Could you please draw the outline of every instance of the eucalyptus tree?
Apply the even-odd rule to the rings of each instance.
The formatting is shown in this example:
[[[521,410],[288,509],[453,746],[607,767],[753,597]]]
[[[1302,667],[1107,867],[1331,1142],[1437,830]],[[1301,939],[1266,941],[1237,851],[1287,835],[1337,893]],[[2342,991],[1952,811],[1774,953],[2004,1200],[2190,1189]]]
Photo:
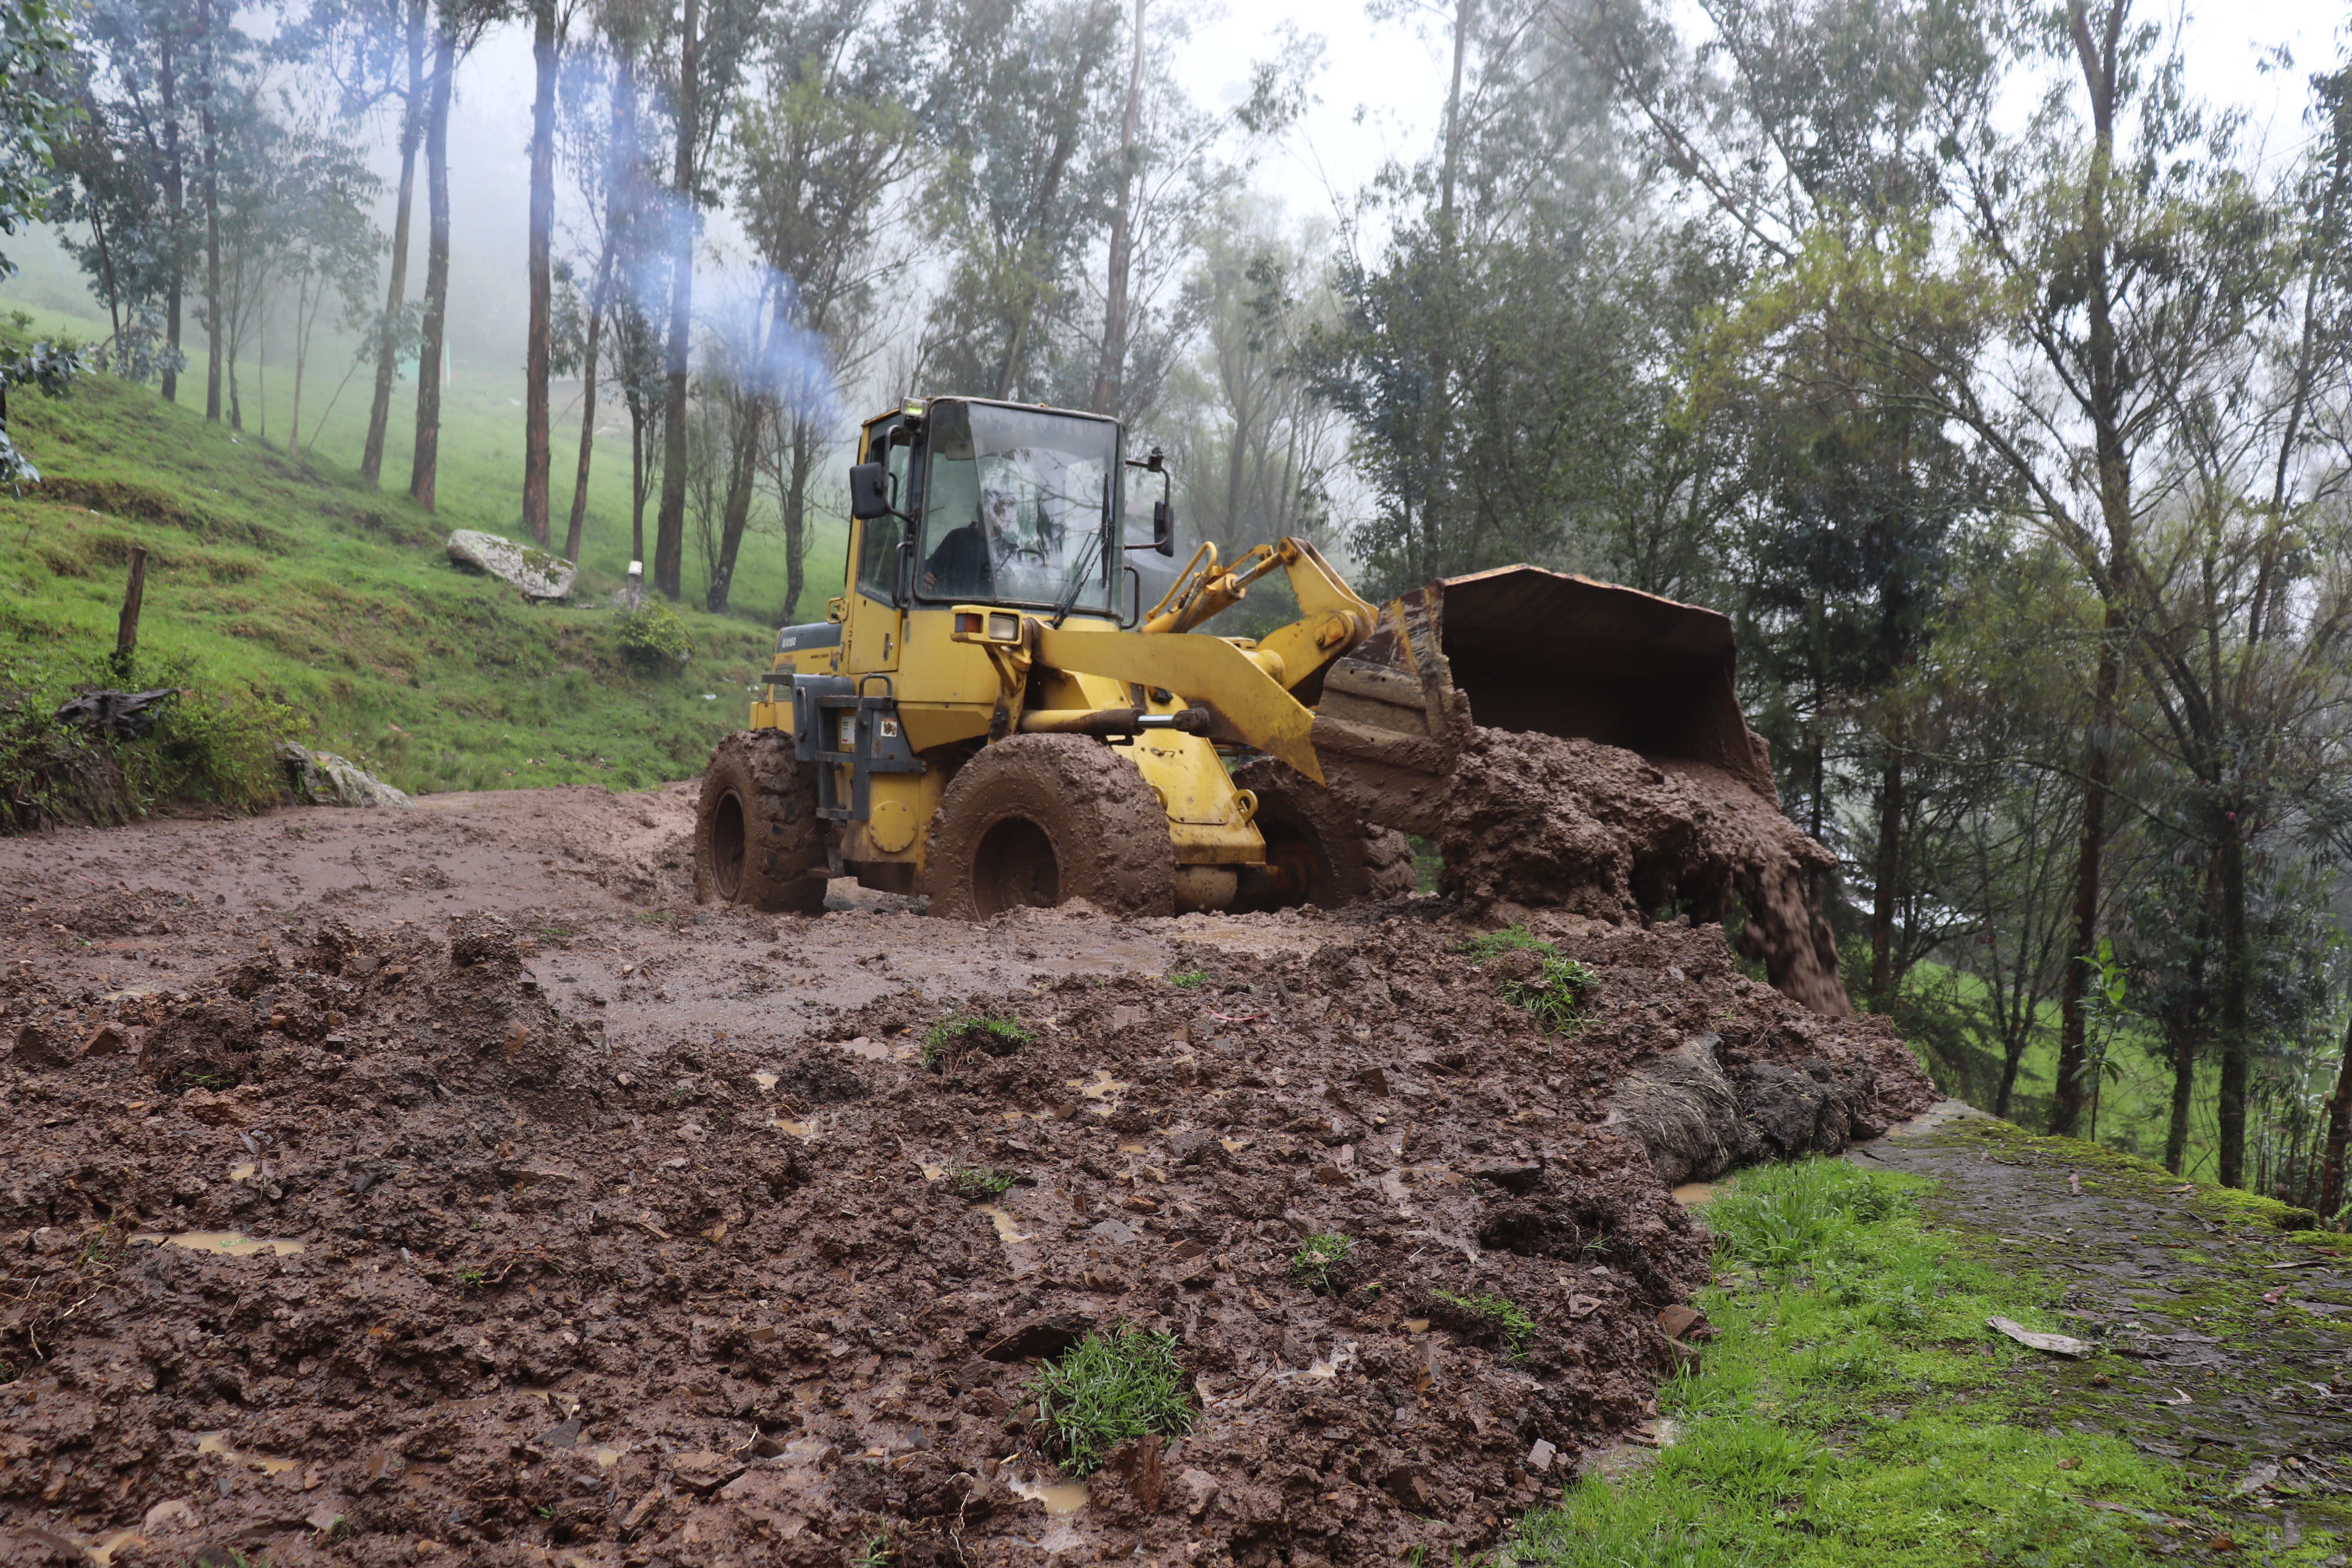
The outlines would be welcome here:
[[[781,618],[793,621],[805,582],[811,489],[837,417],[839,385],[878,343],[872,328],[877,296],[907,275],[904,211],[920,175],[920,121],[903,92],[906,62],[889,36],[877,28],[874,0],[805,0],[776,11],[729,153],[728,181],[746,237],[768,272],[767,320],[756,328],[754,414],[743,423],[737,472],[764,474],[775,494],[785,551],[787,584]],[[734,551],[724,552],[728,571],[710,581],[709,607],[724,608],[730,589]],[[749,487],[728,505],[729,538],[740,541]]]
[[[927,382],[1003,398],[1045,399],[1065,379],[1053,340],[1076,303],[1092,241],[1108,229],[1121,96],[1119,7],[1106,0],[944,0],[937,10],[922,117],[938,155],[924,198],[925,234],[948,259],[924,331],[922,369]],[[1097,362],[1089,355],[1082,374],[1090,384]]]

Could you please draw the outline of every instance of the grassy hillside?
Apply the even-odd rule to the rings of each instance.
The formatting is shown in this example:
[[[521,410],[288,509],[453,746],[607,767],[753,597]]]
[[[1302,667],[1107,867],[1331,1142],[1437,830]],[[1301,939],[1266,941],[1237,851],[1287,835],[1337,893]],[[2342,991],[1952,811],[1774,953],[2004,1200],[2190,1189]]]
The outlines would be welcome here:
[[[0,505],[0,678],[26,712],[73,685],[105,680],[130,549],[151,552],[137,681],[197,687],[190,715],[224,711],[353,757],[403,788],[422,791],[586,782],[631,788],[693,773],[714,736],[742,721],[748,683],[765,667],[772,637],[766,620],[679,611],[695,650],[682,672],[643,673],[623,658],[616,614],[601,606],[618,577],[592,553],[577,607],[530,606],[504,584],[453,567],[441,548],[448,528],[495,525],[505,502],[455,453],[443,482],[449,502],[438,517],[364,486],[331,457],[299,465],[140,388],[95,375],[62,403],[25,393],[10,400],[11,428],[48,481]],[[480,426],[453,416],[448,447],[468,453]]]

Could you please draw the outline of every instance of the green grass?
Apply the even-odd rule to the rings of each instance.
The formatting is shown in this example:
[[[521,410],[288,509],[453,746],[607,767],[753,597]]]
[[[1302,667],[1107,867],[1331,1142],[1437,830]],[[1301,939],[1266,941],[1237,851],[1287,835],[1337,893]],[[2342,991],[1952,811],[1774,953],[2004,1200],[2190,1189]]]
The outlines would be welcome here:
[[[955,1016],[934,1022],[926,1032],[922,1044],[922,1062],[927,1070],[942,1071],[951,1059],[971,1048],[990,1056],[1006,1057],[1030,1045],[1032,1034],[1014,1019],[971,1016]]]
[[[1500,988],[1503,998],[1534,1016],[1542,1025],[1546,1035],[1573,1034],[1586,1020],[1585,1006],[1600,978],[1597,973],[1577,960],[1560,955],[1555,946],[1536,937],[1523,927],[1515,925],[1482,935],[1463,944],[1461,950],[1481,965],[1505,955],[1524,951],[1535,954],[1538,967],[1531,978],[1505,978]]]
[[[983,1167],[956,1164],[946,1169],[940,1178],[949,1190],[971,1202],[985,1203],[1000,1197],[1015,1184],[1016,1175]]]
[[[1205,971],[1192,970],[1170,973],[1167,977],[1170,984],[1180,988],[1196,988],[1205,984],[1208,978]]]
[[[1036,1399],[1040,1422],[1055,1458],[1074,1476],[1090,1475],[1123,1442],[1150,1435],[1177,1437],[1191,1430],[1193,1416],[1173,1334],[1153,1332],[1122,1323],[1108,1332],[1092,1332],[1055,1362],[1044,1365],[1024,1390]]]
[[[634,788],[695,774],[717,735],[745,721],[749,683],[767,667],[772,635],[756,622],[681,608],[677,616],[696,653],[683,672],[646,673],[626,657],[617,614],[605,609],[592,569],[578,607],[530,606],[506,586],[452,566],[440,546],[447,528],[484,521],[453,504],[433,518],[398,495],[369,491],[331,460],[307,468],[159,399],[152,390],[92,375],[65,402],[22,395],[11,401],[12,427],[49,480],[20,500],[0,494],[0,684],[45,701],[52,693],[106,679],[130,549],[150,551],[139,659],[131,679],[193,686],[171,722],[285,710],[278,730],[352,759],[411,793],[575,783]],[[172,784],[169,768],[150,770],[158,788]]]
[[[1329,1270],[1331,1265],[1346,1258],[1353,1250],[1353,1239],[1343,1233],[1310,1234],[1291,1258],[1291,1273],[1296,1281],[1316,1294],[1327,1293],[1330,1289]]]
[[[2029,1371],[2033,1354],[1987,1335],[1984,1320],[1996,1313],[2044,1328],[2062,1287],[2023,1271],[1998,1271],[1969,1257],[1962,1237],[1924,1220],[1910,1197],[1924,1183],[1822,1161],[1749,1171],[1724,1188],[1705,1211],[1727,1270],[1699,1301],[1719,1335],[1659,1396],[1678,1434],[1649,1468],[1615,1483],[1590,1478],[1523,1520],[1510,1554],[1522,1568],[1939,1568],[1958,1563],[2094,1568],[2149,1561],[2139,1514],[2201,1521],[2179,1470],[2145,1458],[2119,1436],[2087,1436],[2054,1426]],[[2272,1552],[2275,1563],[2317,1563],[2335,1548],[2322,1531],[2310,1531],[2305,1547]]]
[[[356,479],[369,395],[364,374],[347,384],[299,464],[284,452],[291,365],[243,366],[244,433],[201,420],[203,341],[193,335],[178,406],[163,404],[154,390],[93,376],[63,404],[28,394],[10,400],[11,429],[54,484],[50,499],[0,497],[0,687],[41,695],[105,680],[130,545],[152,552],[137,679],[196,686],[201,705],[248,713],[283,707],[289,737],[343,754],[410,792],[578,783],[633,788],[695,774],[717,735],[743,723],[750,682],[767,668],[786,583],[782,538],[759,512],[742,547],[727,616],[701,612],[705,570],[689,539],[678,619],[695,655],[683,672],[633,664],[606,599],[631,559],[626,415],[604,389],[576,608],[530,608],[501,586],[451,567],[439,544],[451,529],[476,528],[519,538],[523,383],[518,371],[475,364],[462,345],[444,405],[437,514],[406,500],[415,384],[397,385],[381,491]],[[38,335],[101,339],[107,323],[70,265],[43,231],[9,247],[26,270],[0,288],[0,349],[21,345],[5,315],[22,309]],[[827,515],[817,521],[795,619],[815,619],[839,586],[845,523]],[[555,387],[554,528],[567,521],[577,437],[577,383]],[[316,425],[343,373],[346,345],[315,353],[304,392],[304,425]],[[154,767],[131,784],[240,806],[236,789]]]
[[[1523,1308],[1506,1298],[1488,1294],[1459,1294],[1437,1288],[1430,1292],[1432,1300],[1490,1322],[1501,1332],[1511,1358],[1524,1354],[1538,1329],[1535,1320]]]

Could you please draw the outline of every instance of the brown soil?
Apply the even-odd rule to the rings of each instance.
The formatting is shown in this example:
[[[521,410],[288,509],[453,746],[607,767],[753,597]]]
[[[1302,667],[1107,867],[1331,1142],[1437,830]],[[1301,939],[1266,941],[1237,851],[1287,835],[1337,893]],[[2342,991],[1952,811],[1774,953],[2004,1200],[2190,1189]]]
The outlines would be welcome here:
[[[1616,924],[1537,910],[1531,925],[1600,974],[1580,1028],[1550,1037],[1503,990],[1540,977],[1528,952],[1475,962],[1434,898],[1355,912],[1114,921],[1078,907],[962,925],[841,887],[824,917],[762,916],[692,905],[683,791],[625,798],[582,790],[441,800],[415,812],[320,810],[47,836],[0,845],[17,906],[0,918],[7,1144],[0,1198],[0,1562],[117,1542],[113,1562],[186,1563],[205,1547],[298,1562],[845,1563],[886,1531],[900,1562],[1391,1563],[1412,1545],[1475,1547],[1590,1448],[1636,1423],[1678,1354],[1655,1316],[1706,1279],[1706,1241],[1662,1183],[1732,1156],[1842,1146],[1933,1098],[1909,1054],[1879,1025],[1826,1018],[1739,974],[1717,927]],[[1173,1332],[1195,1396],[1192,1433],[1122,1449],[1069,1515],[1031,1495],[1055,1457],[1023,1392],[1034,1359],[1119,1321]],[[919,1047],[934,1021],[975,1014],[1018,1020],[1031,1042],[1001,1056],[952,1040],[933,1071]],[[1731,1092],[1693,1131],[1640,1086],[1711,1071]],[[299,1253],[236,1257],[130,1238],[206,1231],[299,1244]],[[1305,1236],[1355,1239],[1322,1291],[1291,1271]],[[1440,1293],[1513,1301],[1536,1325],[1524,1348]],[[993,1216],[954,1189],[959,1166],[1014,1175]]]
[[[1590,741],[1471,727],[1453,775],[1438,840],[1445,865],[1440,887],[1460,900],[1465,915],[1523,920],[1532,909],[1557,908],[1614,921],[1642,922],[1664,909],[1713,923],[1742,911],[1741,951],[1764,963],[1774,985],[1819,1013],[1843,1018],[1853,1012],[1839,978],[1834,938],[1803,900],[1803,876],[1835,866],[1834,857],[1794,828],[1774,803],[1727,772],[1698,762],[1647,761],[1635,752]]]

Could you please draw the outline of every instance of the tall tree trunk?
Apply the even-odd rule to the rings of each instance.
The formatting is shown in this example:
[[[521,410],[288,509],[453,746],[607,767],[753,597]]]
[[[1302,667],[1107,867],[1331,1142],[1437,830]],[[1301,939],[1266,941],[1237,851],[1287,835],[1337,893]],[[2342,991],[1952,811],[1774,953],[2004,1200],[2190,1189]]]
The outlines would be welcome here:
[[[786,550],[787,586],[780,624],[793,625],[805,584],[805,564],[809,543],[806,518],[806,491],[814,469],[816,447],[814,433],[806,418],[797,416],[793,418],[786,484],[780,510]]]
[[[594,434],[600,341],[604,321],[612,309],[613,283],[621,228],[627,216],[625,178],[635,166],[635,87],[629,62],[624,55],[614,62],[605,181],[606,208],[604,237],[592,299],[584,347],[583,410],[576,477],[567,529],[565,559],[576,563],[583,539]]]
[[[641,568],[644,558],[644,516],[647,489],[645,474],[646,437],[644,413],[638,397],[633,391],[628,396],[632,426],[632,535],[631,563]]]
[[[2077,868],[2074,950],[2069,954],[2061,986],[2062,1031],[2053,1132],[2074,1135],[2088,1093],[2084,1000],[2089,956],[2095,949],[2105,814],[2112,766],[2123,615],[2117,596],[2132,564],[2129,455],[2121,423],[2124,385],[2109,271],[2111,237],[2105,202],[2113,170],[2115,112],[2118,96],[2117,51],[2129,0],[2108,0],[2101,34],[2094,35],[2086,0],[2068,0],[2068,21],[2092,113],[2095,143],[2083,190],[2081,252],[2087,275],[2088,413],[2095,448],[2101,521],[2106,534],[2107,579],[2103,587],[2105,616],[2084,773],[2083,836]]]
[[[415,166],[425,107],[423,88],[425,0],[410,0],[406,19],[407,88],[400,140],[400,165],[385,311],[380,332],[372,405],[360,468],[361,476],[372,486],[379,483],[397,365],[397,321],[404,304],[408,255],[410,248]]]
[[[1108,251],[1104,332],[1100,358],[1090,405],[1095,413],[1116,414],[1120,395],[1127,345],[1132,247],[1132,205],[1139,173],[1135,153],[1144,82],[1146,0],[1135,0],[1134,34],[1130,74],[1121,123],[1120,177]]]
[[[732,576],[748,517],[756,473],[761,426],[766,416],[763,398],[754,392],[744,393],[733,425],[729,479],[722,509],[719,547],[706,593],[706,610],[719,614],[727,608]]]
[[[536,80],[530,158],[527,265],[529,293],[526,376],[526,428],[522,501],[523,520],[534,543],[543,550],[550,545],[550,484],[551,459],[550,416],[551,286],[551,249],[553,199],[553,129],[557,47],[553,0],[532,0]]]
[[[1888,1012],[1894,983],[1894,941],[1900,864],[1902,814],[1905,808],[1903,752],[1906,731],[1902,718],[1890,717],[1887,748],[1884,761],[1878,805],[1879,822],[1874,868],[1874,900],[1871,925],[1872,968],[1869,986],[1870,1010],[1883,1015]]]
[[[1997,1086],[1993,1113],[2000,1119],[2008,1120],[2016,1080],[2019,1076],[2027,1041],[2021,1030],[2012,1037],[2004,1039],[2001,1072]]]
[[[2221,959],[2219,1038],[2218,1118],[2219,1126],[2218,1178],[2222,1186],[2245,1187],[2246,1101],[2250,1072],[2251,1041],[2249,1009],[2252,961],[2246,918],[2247,895],[2242,821],[2238,813],[2221,812],[2218,874]]]
[[[161,102],[163,152],[162,171],[171,258],[166,292],[166,344],[168,352],[161,385],[161,395],[165,402],[175,402],[178,374],[175,362],[181,346],[183,303],[184,185],[176,105],[176,76],[173,29],[168,25],[160,31],[159,88]]]
[[[204,79],[199,124],[205,175],[206,295],[208,348],[205,421],[217,424],[221,418],[224,337],[221,284],[217,127],[215,100],[217,85],[218,50],[213,36],[211,0],[198,0],[198,25],[203,36]]]
[[[2164,1166],[2176,1175],[2185,1173],[2197,1059],[2200,1052],[2205,1020],[2210,1016],[2207,999],[2208,954],[2214,932],[2219,892],[2217,866],[2209,859],[2189,951],[2180,1001],[2162,1024],[2172,1051],[2172,1081]]]
[[[698,115],[696,0],[684,0],[680,63],[680,92],[673,180],[671,309],[667,348],[666,447],[653,568],[656,589],[675,601],[682,594],[682,558],[688,459],[687,414],[694,248],[698,224],[694,185],[694,150]]]
[[[2318,1206],[2323,1221],[2331,1224],[2347,1201],[2346,1171],[2347,1142],[2352,1142],[2352,1022],[2348,1022],[2340,1057],[2339,1069],[2333,1094],[2329,1100]]]
[[[2090,973],[2089,955],[2096,950],[2105,816],[2112,763],[2112,742],[2120,671],[2115,640],[2120,630],[2119,611],[2110,603],[2107,614],[2107,635],[2100,648],[2084,773],[2083,818],[2075,879],[2072,947],[2066,955],[2060,985],[2061,1029],[2052,1131],[2072,1137],[2079,1128],[2089,1089],[2084,999]]]
[[[428,205],[427,261],[410,494],[429,511],[435,510],[437,476],[437,441],[443,385],[451,219],[447,154],[448,119],[457,53],[455,35],[445,27],[436,44],[425,138]]]
[[[574,489],[571,502],[563,556],[576,564],[582,544],[589,487],[596,412],[597,370],[603,323],[609,306],[610,281],[614,265],[614,246],[608,229],[592,296],[583,350],[583,383],[582,413]]]

